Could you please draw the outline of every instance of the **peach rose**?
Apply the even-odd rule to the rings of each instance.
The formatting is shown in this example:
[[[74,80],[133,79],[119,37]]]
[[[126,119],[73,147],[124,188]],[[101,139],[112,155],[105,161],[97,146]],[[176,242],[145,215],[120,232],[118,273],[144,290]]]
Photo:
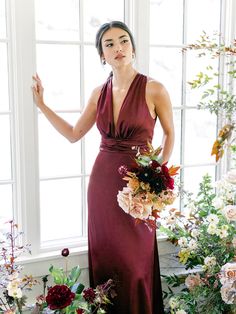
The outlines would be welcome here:
[[[130,188],[126,187],[124,187],[123,190],[118,192],[117,199],[119,206],[127,213],[129,213],[129,211],[131,204],[132,194],[132,190]]]
[[[152,202],[147,198],[146,194],[141,194],[134,196],[132,200],[130,210],[129,212],[132,217],[140,219],[147,219],[152,212]]]

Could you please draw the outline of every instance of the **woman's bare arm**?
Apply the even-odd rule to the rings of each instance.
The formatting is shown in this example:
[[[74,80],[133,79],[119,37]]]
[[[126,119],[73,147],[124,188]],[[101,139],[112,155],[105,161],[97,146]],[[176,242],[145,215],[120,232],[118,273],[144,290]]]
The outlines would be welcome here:
[[[94,124],[96,120],[96,111],[97,103],[101,90],[101,86],[94,89],[91,95],[87,105],[85,109],[78,120],[74,127],[67,122],[63,119],[47,106],[44,102],[43,94],[44,90],[40,79],[37,75],[32,77],[35,82],[35,84],[32,88],[34,98],[34,102],[35,102],[37,106],[53,126],[56,130],[71,142],[73,143],[81,139],[90,129]]]

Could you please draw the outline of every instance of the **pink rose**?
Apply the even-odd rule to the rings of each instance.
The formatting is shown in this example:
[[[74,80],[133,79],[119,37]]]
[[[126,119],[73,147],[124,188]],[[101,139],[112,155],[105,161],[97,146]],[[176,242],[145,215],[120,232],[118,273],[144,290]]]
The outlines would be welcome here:
[[[129,213],[131,198],[132,200],[132,190],[130,188],[126,187],[124,187],[123,190],[118,192],[117,199],[119,206],[127,213]]]

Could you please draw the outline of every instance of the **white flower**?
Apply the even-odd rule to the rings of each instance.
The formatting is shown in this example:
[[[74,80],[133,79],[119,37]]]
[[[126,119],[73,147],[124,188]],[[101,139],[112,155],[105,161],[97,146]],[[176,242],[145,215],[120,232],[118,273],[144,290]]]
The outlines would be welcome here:
[[[184,310],[180,310],[176,311],[176,314],[186,314],[188,313]]]
[[[236,184],[236,169],[231,169],[233,170],[228,171],[225,178],[228,182],[232,184]]]
[[[226,283],[221,287],[221,291],[220,289],[222,300],[227,304],[234,304],[235,300],[235,288],[232,287],[232,283]]]
[[[224,207],[222,211],[222,212],[228,221],[236,221],[236,206],[234,205],[228,205]]]
[[[211,215],[208,215],[206,219],[207,219],[207,221],[214,224],[218,224],[219,220],[218,216],[214,214],[209,214]]]
[[[236,281],[236,263],[234,262],[230,263],[226,263],[226,264],[222,266],[220,273],[220,281],[223,285],[230,282],[232,283]]]
[[[217,229],[216,234],[222,239],[227,237],[228,235],[228,234],[227,230],[223,229]]]
[[[170,225],[175,224],[176,220],[176,216],[174,215],[170,215],[170,216],[166,218],[166,223],[168,224],[172,224]]]
[[[221,198],[217,197],[215,197],[212,202],[212,205],[217,209],[222,209],[224,206],[224,202]]]
[[[217,227],[214,223],[210,223],[207,229],[207,232],[212,235],[216,234],[217,228]]]
[[[229,228],[229,226],[227,225],[222,225],[221,228],[223,230],[228,230]]]
[[[19,286],[20,285],[20,281],[19,279],[15,279],[15,280],[10,281],[7,287],[8,295],[14,298],[19,298],[19,300],[22,296],[22,291]]]
[[[174,309],[178,307],[179,305],[179,303],[177,299],[173,297],[172,296],[169,300],[169,304],[172,310],[173,309]]]
[[[191,239],[188,244],[189,249],[192,251],[196,249],[198,245],[196,240],[192,239]]]
[[[206,257],[204,260],[204,264],[209,268],[210,268],[216,265],[216,258],[214,257]]]
[[[200,234],[200,233],[198,229],[194,229],[191,231],[191,235],[193,238],[197,238]]]
[[[188,243],[187,238],[185,237],[180,237],[180,239],[178,241],[178,245],[181,247],[186,247]]]

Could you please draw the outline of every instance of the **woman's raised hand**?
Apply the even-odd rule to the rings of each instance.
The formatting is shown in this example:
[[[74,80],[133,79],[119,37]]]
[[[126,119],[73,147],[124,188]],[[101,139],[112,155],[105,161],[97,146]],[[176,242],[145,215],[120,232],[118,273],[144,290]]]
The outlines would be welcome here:
[[[39,108],[44,105],[44,98],[43,100],[44,89],[42,85],[41,79],[39,77],[37,73],[36,74],[35,76],[32,76],[34,83],[31,88],[32,89],[34,101],[35,103]]]

